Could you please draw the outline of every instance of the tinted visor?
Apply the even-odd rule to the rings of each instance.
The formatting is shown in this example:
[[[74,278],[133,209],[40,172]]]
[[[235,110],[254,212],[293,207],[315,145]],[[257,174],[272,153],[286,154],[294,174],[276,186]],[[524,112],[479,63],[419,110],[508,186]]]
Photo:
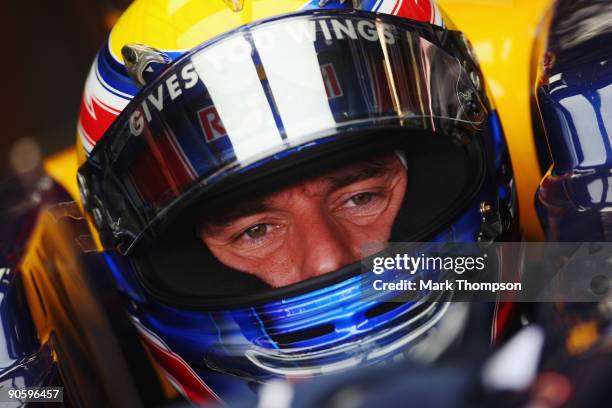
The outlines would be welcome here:
[[[87,207],[98,207],[121,251],[127,252],[140,237],[155,237],[165,224],[186,206],[224,184],[276,162],[288,162],[309,152],[339,143],[345,146],[362,143],[364,137],[376,138],[386,129],[405,129],[404,138],[431,133],[466,142],[476,133],[486,116],[474,79],[478,74],[470,60],[461,35],[399,18],[356,12],[293,15],[244,27],[203,45],[176,62],[153,83],[147,86],[128,106],[98,144],[80,173],[87,191]]]

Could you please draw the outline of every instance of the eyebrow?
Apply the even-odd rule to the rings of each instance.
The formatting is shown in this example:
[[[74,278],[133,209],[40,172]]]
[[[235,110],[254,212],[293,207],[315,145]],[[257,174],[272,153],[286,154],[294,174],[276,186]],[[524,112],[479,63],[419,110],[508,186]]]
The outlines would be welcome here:
[[[269,210],[270,208],[266,201],[266,196],[264,196],[230,208],[226,210],[222,213],[218,212],[212,216],[204,218],[198,225],[198,231],[201,231],[203,227],[220,228],[227,227],[240,218],[246,217]],[[388,176],[392,174],[392,166],[380,160],[374,160],[360,165],[356,172],[348,172],[344,175],[332,176],[325,177],[326,181],[330,183],[332,191],[345,187],[357,182],[383,176]]]
[[[261,197],[233,207],[231,207],[223,213],[218,212],[213,216],[204,218],[198,225],[198,231],[201,231],[203,227],[208,226],[214,228],[225,227],[230,225],[235,221],[241,218],[246,217],[269,210],[269,206],[265,203],[265,197]]]
[[[378,177],[391,175],[392,166],[384,162],[375,160],[364,164],[355,172],[352,172],[345,175],[325,177],[329,183],[330,182],[332,191],[333,190],[339,189],[360,181]]]

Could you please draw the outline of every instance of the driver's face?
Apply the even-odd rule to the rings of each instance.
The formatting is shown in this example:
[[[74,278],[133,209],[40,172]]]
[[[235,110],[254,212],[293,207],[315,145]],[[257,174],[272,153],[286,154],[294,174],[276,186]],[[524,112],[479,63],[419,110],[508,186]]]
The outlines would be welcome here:
[[[400,207],[406,190],[407,172],[396,155],[389,153],[326,173],[320,176],[302,181],[259,199],[228,209],[224,216],[205,223],[200,232],[200,237],[210,250],[223,264],[234,269],[255,275],[273,287],[281,287],[336,270],[360,259],[361,245],[367,242],[385,242],[389,239],[392,225]]]

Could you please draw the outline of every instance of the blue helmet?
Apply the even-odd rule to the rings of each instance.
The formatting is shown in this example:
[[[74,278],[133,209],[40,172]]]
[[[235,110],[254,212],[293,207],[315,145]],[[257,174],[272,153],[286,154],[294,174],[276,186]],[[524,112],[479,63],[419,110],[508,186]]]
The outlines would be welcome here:
[[[179,56],[141,45],[128,44],[123,50],[126,72],[141,87],[90,152],[78,175],[82,199],[107,249],[104,256],[126,298],[132,320],[169,378],[181,392],[196,402],[251,393],[256,385],[275,377],[304,378],[405,356],[419,358],[446,317],[465,318],[461,305],[449,303],[453,293],[421,291],[417,298],[395,303],[392,294],[370,289],[372,276],[355,258],[321,275],[279,286],[247,268],[237,268],[216,253],[198,233],[204,223],[225,218],[227,214],[295,184],[389,154],[397,158],[408,181],[385,239],[389,241],[442,241],[465,242],[507,240],[517,238],[518,218],[511,165],[498,117],[485,93],[483,76],[463,34],[442,26],[370,11],[381,1],[347,5],[342,2],[323,2],[296,12],[254,21],[209,40]],[[435,343],[440,350],[455,336],[446,332]],[[260,223],[248,230],[261,235]],[[358,197],[367,204],[370,195]]]

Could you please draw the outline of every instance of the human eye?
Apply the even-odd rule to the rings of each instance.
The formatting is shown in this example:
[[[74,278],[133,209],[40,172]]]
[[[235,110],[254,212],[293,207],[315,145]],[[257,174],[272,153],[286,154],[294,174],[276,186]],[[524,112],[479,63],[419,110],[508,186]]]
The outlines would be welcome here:
[[[389,195],[386,191],[376,190],[361,190],[348,193],[343,196],[333,210],[338,217],[345,218],[353,222],[363,222],[364,219],[370,219],[382,213],[388,205],[389,199]]]
[[[268,232],[269,226],[270,228],[269,224],[260,223],[252,226],[243,231],[241,235],[243,237],[247,237],[251,239],[259,239],[264,237]]]
[[[350,207],[354,207],[363,206],[367,205],[373,202],[377,197],[376,193],[370,192],[361,192],[353,195],[346,201],[346,205]]]
[[[280,225],[269,223],[257,223],[241,230],[239,233],[234,236],[233,245],[240,248],[258,247],[264,245],[268,245],[273,243],[278,240],[281,228]]]

